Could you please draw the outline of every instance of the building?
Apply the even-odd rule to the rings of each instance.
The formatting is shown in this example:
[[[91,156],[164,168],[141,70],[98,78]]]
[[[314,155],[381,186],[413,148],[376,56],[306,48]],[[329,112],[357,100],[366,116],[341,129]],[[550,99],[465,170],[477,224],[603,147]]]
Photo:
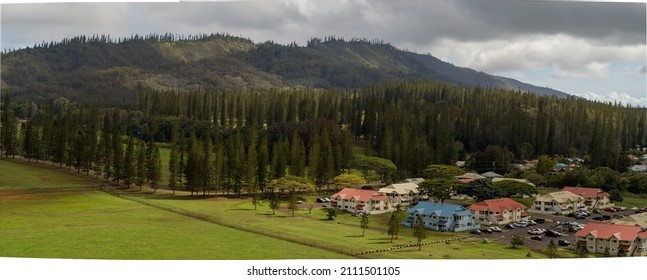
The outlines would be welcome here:
[[[472,212],[464,207],[459,205],[428,202],[423,201],[407,210],[408,216],[402,224],[409,227],[415,227],[416,219],[420,214],[426,228],[441,231],[461,231],[481,228],[479,227],[481,226],[475,223]]]
[[[473,211],[473,215],[476,223],[488,225],[494,224],[499,225],[528,220],[528,216],[525,210],[528,208],[524,205],[509,198],[501,198],[497,199],[485,200],[469,206],[469,210]]]
[[[404,180],[406,181],[404,182],[409,183],[413,183],[417,185],[418,185],[426,180],[423,178],[408,178]]]
[[[606,192],[602,191],[601,189],[595,188],[573,187],[564,187],[561,191],[567,191],[583,197],[585,199],[584,203],[588,209],[599,208],[604,208],[609,207],[614,205],[610,201],[610,195]]]
[[[644,213],[641,213],[630,215],[618,220],[616,219],[612,220],[611,223],[617,224],[632,225],[641,227],[643,230],[647,230],[647,212],[642,212]]]
[[[647,256],[647,232],[643,231],[639,226],[634,226],[613,224],[594,222],[589,222],[584,228],[576,233],[576,245],[585,246],[590,253],[604,253],[608,248],[610,255],[617,255],[620,250],[624,251],[627,256]]]
[[[475,173],[467,173],[460,175],[454,177],[460,182],[465,183],[473,182],[472,181],[480,179],[485,179],[486,177],[480,175]]]
[[[531,186],[536,187],[536,185],[526,179],[508,178],[492,178],[492,182],[494,183],[502,181],[513,181],[522,183],[527,184]]]
[[[331,207],[335,207],[341,210],[348,211],[354,213],[377,214],[388,212],[393,210],[389,197],[385,196],[374,190],[368,190],[349,188],[345,188],[331,196]]]
[[[583,197],[567,191],[562,191],[558,192],[554,192],[538,196],[531,207],[528,212],[532,213],[555,214],[567,215],[576,211],[586,209],[584,202],[585,200]]]
[[[641,165],[634,165],[629,167],[629,171],[633,173],[647,173],[647,165],[639,164]]]
[[[390,201],[394,206],[399,204],[403,206],[407,206],[418,203],[421,199],[420,193],[418,189],[418,185],[414,183],[399,183],[397,184],[393,184],[378,190],[379,193],[386,196],[390,198]]]

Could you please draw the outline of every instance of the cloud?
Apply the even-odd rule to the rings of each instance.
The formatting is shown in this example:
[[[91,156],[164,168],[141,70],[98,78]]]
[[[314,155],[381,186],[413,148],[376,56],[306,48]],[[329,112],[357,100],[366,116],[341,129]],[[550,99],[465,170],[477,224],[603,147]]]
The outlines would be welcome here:
[[[634,106],[647,107],[647,96],[643,97],[635,97],[628,94],[624,92],[612,92],[605,94],[600,94],[592,92],[584,92],[582,93],[577,93],[572,95],[584,98],[589,100],[612,103],[617,102],[621,104],[626,105],[630,104]]]
[[[647,65],[643,66],[639,71],[639,73],[645,74],[646,73],[647,73]]]
[[[598,45],[584,39],[562,34],[554,35],[534,35],[520,36],[512,40],[469,41],[465,42],[445,39],[430,47],[432,55],[459,65],[491,73],[497,73],[513,71],[535,71],[543,69],[552,69],[552,75],[556,78],[604,78],[609,76],[610,63],[645,61],[646,45],[622,45],[616,46]]]

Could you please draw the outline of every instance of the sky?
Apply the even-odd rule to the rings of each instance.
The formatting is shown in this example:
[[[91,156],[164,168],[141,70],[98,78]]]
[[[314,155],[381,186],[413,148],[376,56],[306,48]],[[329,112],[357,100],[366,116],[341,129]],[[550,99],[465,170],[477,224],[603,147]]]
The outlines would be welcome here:
[[[511,78],[539,86],[548,87],[585,98],[647,107],[646,63],[647,59],[646,18],[647,6],[644,1],[604,2],[522,0],[383,0],[379,1],[361,0],[261,0],[257,1],[225,1],[190,3],[52,3],[8,4],[4,0],[1,8],[1,49],[21,48],[45,41],[55,41],[80,35],[106,34],[112,37],[127,37],[133,34],[166,33],[189,34],[221,32],[248,38],[256,42],[273,41],[286,44],[294,42],[304,46],[309,38],[333,35],[347,39],[357,38],[378,39],[402,49],[424,54],[429,54],[456,65]]]

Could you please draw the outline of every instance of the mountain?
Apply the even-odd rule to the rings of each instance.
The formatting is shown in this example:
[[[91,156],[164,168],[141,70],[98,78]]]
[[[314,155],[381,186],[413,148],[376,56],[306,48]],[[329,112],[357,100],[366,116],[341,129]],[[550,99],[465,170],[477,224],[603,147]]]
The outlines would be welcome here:
[[[47,43],[2,54],[2,89],[19,99],[47,99],[61,96],[73,99],[90,99],[111,102],[126,102],[132,99],[132,94],[142,88],[161,90],[189,91],[205,88],[221,90],[234,90],[258,88],[311,87],[319,88],[342,87],[363,87],[371,84],[399,80],[430,80],[471,87],[476,86],[517,90],[565,98],[567,94],[552,89],[539,87],[508,78],[496,76],[466,68],[455,66],[429,55],[423,55],[397,49],[391,45],[380,42],[361,40],[348,41],[332,38],[310,40],[306,46],[282,45],[271,42],[255,43],[248,39],[220,34],[176,38],[175,35],[151,35],[144,37],[136,36],[115,41],[104,36],[88,38],[84,36],[67,39],[57,43]]]

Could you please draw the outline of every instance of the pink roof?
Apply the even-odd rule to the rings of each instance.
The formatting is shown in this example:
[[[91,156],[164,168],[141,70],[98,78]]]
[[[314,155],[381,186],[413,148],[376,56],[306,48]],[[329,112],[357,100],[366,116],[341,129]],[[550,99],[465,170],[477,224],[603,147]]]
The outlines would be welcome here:
[[[624,241],[634,241],[639,234],[642,229],[638,226],[632,226],[612,224],[593,222],[589,222],[582,230],[576,232],[576,236],[581,237],[585,237],[590,234],[596,238],[608,239],[613,236],[617,239]]]
[[[366,202],[370,200],[388,200],[389,198],[385,196],[374,190],[368,190],[349,188],[345,188],[339,192],[332,195],[331,198],[335,199],[339,198],[344,199],[353,199],[360,202]]]
[[[469,210],[480,211],[485,211],[489,209],[495,212],[501,212],[504,210],[513,210],[519,208],[524,209],[528,208],[526,206],[509,198],[500,198],[498,199],[485,200],[473,205],[469,206]]]
[[[598,188],[594,188],[572,187],[565,187],[561,190],[564,191],[568,191],[586,198],[590,198],[603,197],[609,196],[609,194],[605,192]]]

